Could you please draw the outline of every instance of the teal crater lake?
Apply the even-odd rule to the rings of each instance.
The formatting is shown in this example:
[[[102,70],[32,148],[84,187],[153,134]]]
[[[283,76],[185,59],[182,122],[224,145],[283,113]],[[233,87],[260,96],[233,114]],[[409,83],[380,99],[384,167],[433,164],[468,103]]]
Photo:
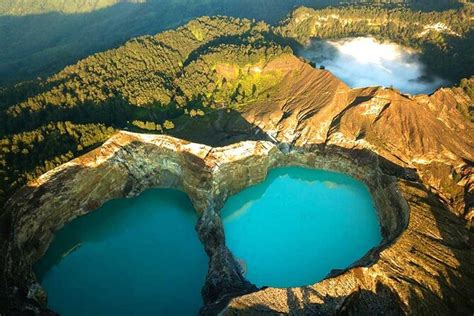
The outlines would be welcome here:
[[[202,306],[201,289],[205,281],[208,267],[208,258],[194,228],[198,217],[187,195],[179,191],[164,189],[149,189],[136,198],[112,200],[106,203],[100,209],[74,220],[58,231],[46,254],[34,267],[39,280],[48,295],[48,307],[63,315],[196,315]]]
[[[257,286],[286,287],[303,286],[313,284],[323,279],[334,269],[346,269],[382,242],[382,238],[378,216],[370,192],[364,183],[345,174],[317,169],[309,169],[297,167],[286,167],[270,171],[265,181],[244,190],[230,197],[226,202],[221,212],[226,238],[226,244],[242,267],[246,278]]]

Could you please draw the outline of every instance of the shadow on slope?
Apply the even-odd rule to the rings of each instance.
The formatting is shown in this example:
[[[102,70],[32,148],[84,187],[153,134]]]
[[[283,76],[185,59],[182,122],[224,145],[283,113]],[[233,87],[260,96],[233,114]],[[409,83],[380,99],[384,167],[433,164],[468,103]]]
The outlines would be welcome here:
[[[31,285],[36,282],[31,265],[46,249],[50,235],[71,219],[98,208],[106,201],[126,196],[149,187],[171,188],[184,190],[184,182],[193,181],[192,177],[185,177],[181,168],[177,170],[173,168],[174,164],[167,165],[162,159],[176,160],[181,162],[184,168],[197,168],[195,180],[202,190],[210,190],[210,182],[205,180],[208,171],[202,161],[189,152],[178,152],[166,147],[159,147],[138,141],[132,136],[130,140],[126,134],[120,145],[120,150],[115,151],[105,160],[92,167],[87,165],[96,160],[96,152],[91,152],[83,156],[81,163],[68,165],[54,176],[55,180],[42,185],[28,184],[15,193],[16,197],[10,200],[0,214],[0,249],[4,255],[0,258],[0,313],[10,315],[23,315],[33,309],[44,315],[56,315],[52,311],[47,309],[44,294],[38,287],[31,291]],[[256,289],[243,278],[239,267],[224,244],[224,233],[217,215],[208,222],[200,220],[198,232],[211,259],[211,264],[219,277],[216,295],[227,295],[227,291],[247,293]],[[28,236],[21,245],[17,244],[20,223],[19,219],[26,214],[43,225],[26,230]],[[245,127],[244,121],[238,119],[238,113],[225,111],[218,115],[225,116],[226,114],[246,130],[254,130],[249,126]],[[158,167],[141,169],[141,154],[157,162]],[[108,232],[100,227],[94,233],[86,236],[88,240],[100,240]],[[112,221],[120,223],[120,213],[113,212]],[[72,247],[77,244],[76,235],[66,242]],[[52,201],[48,197],[59,198],[52,209],[48,203]],[[60,259],[61,253],[57,253],[53,261]],[[18,216],[19,208],[23,209],[22,216]],[[206,130],[210,135],[215,133],[211,130]],[[134,161],[138,166],[132,167]]]
[[[339,4],[337,0],[321,0],[316,3],[310,0],[213,0],[203,1],[181,0],[149,0],[143,3],[121,3],[88,13],[71,14],[53,13],[19,16],[0,16],[0,41],[2,45],[0,52],[0,85],[47,75],[57,72],[65,66],[74,63],[80,59],[94,53],[116,47],[132,37],[157,33],[167,29],[174,28],[194,18],[206,15],[223,15],[261,20],[271,23],[275,23],[284,17],[297,5],[305,5],[317,8]]]
[[[375,292],[360,287],[348,296],[328,296],[308,287],[285,290],[290,314],[303,315],[323,313],[356,314],[381,314],[398,315],[410,311],[425,313],[435,310],[444,313],[463,313],[472,308],[470,300],[474,286],[472,243],[472,234],[464,226],[464,220],[456,216],[419,182],[412,170],[405,169],[367,151],[331,148],[323,150],[341,154],[360,164],[369,164],[378,161],[384,173],[402,179],[402,192],[410,198],[411,213],[409,227],[400,237],[401,248],[395,249],[398,253],[385,271],[384,278],[375,278],[370,281],[359,280],[361,285],[368,284],[373,280]],[[218,253],[213,263],[214,269],[202,291],[206,307],[201,310],[202,314],[211,314],[221,310],[232,297],[256,291],[242,276],[238,267],[224,243],[224,233],[217,217],[200,221],[199,232],[211,257]],[[29,263],[22,258],[23,254],[17,250],[8,248],[14,237],[14,210],[11,206],[0,218],[1,237],[0,249],[8,250],[9,255],[0,259],[0,268],[3,277],[0,289],[0,300],[6,311],[18,310],[26,306],[39,306],[28,295],[31,273]],[[193,140],[208,139],[210,143],[223,145],[258,135],[255,139],[266,139],[265,133],[247,122],[237,112],[218,110],[214,112],[215,118],[201,118],[203,122],[190,124],[175,132]],[[65,186],[51,184],[41,188],[25,187],[18,193],[17,201],[23,201],[29,191],[33,189],[36,203],[44,203],[44,198],[71,194],[75,194],[75,183],[69,177],[90,172],[94,175],[94,169],[74,166],[63,171],[57,178],[58,182],[64,181]],[[109,199],[127,193],[133,186],[128,185],[123,190],[111,184],[114,180],[111,175],[93,185],[83,185],[79,196],[89,196],[89,192],[104,192]],[[228,308],[226,314],[277,314],[281,312],[263,305],[252,305],[247,310]],[[165,172],[162,178],[150,175],[149,179],[163,183],[165,187],[175,187],[180,183],[172,175]],[[23,251],[34,253],[41,249],[41,242],[32,238]],[[130,143],[130,150],[121,151],[118,161],[132,157],[135,143]],[[29,207],[32,213],[38,205],[32,203]],[[323,303],[315,303],[310,297],[317,297]],[[413,269],[414,275],[406,275],[407,269]],[[87,206],[92,209],[99,206],[93,203]],[[130,175],[129,182],[138,181]],[[79,197],[74,203],[82,203]],[[204,191],[207,184],[202,183]]]
[[[215,147],[220,147],[229,145],[246,140],[260,140],[271,141],[271,138],[259,127],[250,123],[242,117],[241,113],[235,110],[225,109],[220,109],[209,113],[200,118],[194,118],[182,117],[176,121],[178,127],[168,132],[172,136],[193,142],[204,144]]]
[[[438,315],[467,314],[474,308],[474,272],[474,236],[473,231],[468,229],[464,218],[456,214],[452,207],[457,201],[445,201],[418,177],[416,170],[404,168],[367,150],[347,149],[335,147],[328,147],[321,152],[336,152],[361,165],[379,165],[386,176],[398,178],[401,193],[407,200],[410,210],[408,226],[400,235],[394,235],[395,241],[382,246],[382,253],[377,252],[372,259],[359,261],[347,274],[347,279],[328,281],[321,286],[326,292],[319,291],[318,287],[285,288],[284,292],[270,292],[260,295],[256,293],[254,297],[245,298],[224,310],[224,315],[279,315],[283,313],[291,315],[376,315],[434,314]],[[474,204],[471,194],[464,194],[464,201],[468,207]],[[337,270],[330,273],[329,278],[340,276],[344,271]],[[334,295],[341,286],[340,292],[349,291],[350,295]],[[287,305],[280,303],[285,298]],[[450,184],[456,186],[455,181]],[[369,268],[356,268],[361,266]]]

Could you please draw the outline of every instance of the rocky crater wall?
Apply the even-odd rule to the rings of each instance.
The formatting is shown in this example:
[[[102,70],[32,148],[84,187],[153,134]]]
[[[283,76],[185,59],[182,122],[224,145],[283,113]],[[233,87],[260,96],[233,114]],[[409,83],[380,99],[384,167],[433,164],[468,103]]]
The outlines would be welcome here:
[[[31,265],[44,254],[56,231],[75,218],[96,209],[109,200],[122,197],[133,197],[151,187],[175,188],[186,192],[201,216],[196,228],[210,258],[208,276],[202,293],[206,305],[201,312],[205,314],[215,314],[222,310],[231,299],[259,290],[243,277],[238,265],[225,245],[225,239],[219,211],[229,196],[253,184],[263,181],[269,169],[280,166],[292,165],[332,170],[346,173],[365,182],[369,188],[376,204],[384,238],[380,248],[372,251],[353,266],[368,266],[377,260],[379,250],[390,246],[408,225],[409,208],[398,187],[396,173],[408,178],[417,176],[402,168],[398,167],[367,151],[350,150],[334,147],[307,146],[303,148],[292,148],[284,144],[277,145],[267,141],[247,141],[224,147],[216,148],[188,142],[167,136],[146,135],[121,132],[113,137],[101,147],[87,154],[49,172],[19,191],[8,203],[1,220],[4,236],[2,243],[6,254],[1,267],[6,277],[2,295],[22,308],[37,312],[45,311],[46,298],[31,269]],[[332,278],[344,278],[344,271],[333,271]]]
[[[474,125],[459,112],[472,104],[471,99],[461,88],[442,88],[430,95],[411,96],[383,87],[351,89],[328,71],[315,69],[297,58],[286,54],[262,71],[280,70],[284,75],[266,96],[234,111],[223,109],[211,116],[187,120],[171,131],[175,136],[191,139],[192,143],[169,137],[121,132],[95,150],[47,173],[20,190],[7,202],[0,216],[0,315],[51,314],[46,308],[46,297],[31,270],[31,264],[43,255],[57,230],[73,219],[96,209],[107,200],[123,197],[132,197],[151,187],[176,188],[187,193],[201,216],[196,228],[210,259],[208,276],[202,292],[205,303],[202,314],[290,314],[411,314],[444,315],[471,314],[474,309]],[[373,195],[378,211],[384,240],[378,249],[368,254],[347,271],[333,271],[330,277],[312,286],[282,289],[258,289],[246,281],[226,245],[219,212],[227,197],[265,178],[268,169],[286,165],[296,165],[342,171],[364,181]],[[197,144],[203,142],[215,146],[237,143],[229,146],[216,148]]]

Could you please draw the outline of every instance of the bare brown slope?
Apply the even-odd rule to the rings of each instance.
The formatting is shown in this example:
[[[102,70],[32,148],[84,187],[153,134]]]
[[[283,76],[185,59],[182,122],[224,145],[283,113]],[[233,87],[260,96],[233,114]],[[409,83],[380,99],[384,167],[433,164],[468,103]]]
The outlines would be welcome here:
[[[474,125],[465,119],[457,109],[458,106],[468,104],[469,98],[459,89],[440,89],[430,96],[423,95],[415,96],[404,95],[395,90],[379,87],[359,89],[351,89],[329,72],[324,70],[317,70],[295,58],[286,62],[292,64],[292,71],[287,74],[281,84],[273,89],[271,97],[248,107],[242,112],[246,120],[258,126],[281,142],[300,144],[314,144],[321,143],[373,148],[375,146],[386,155],[397,157],[407,163],[424,162],[431,160],[449,161],[461,163],[463,159],[474,160]]]
[[[194,141],[208,141],[212,145],[221,145],[248,139],[265,139],[300,147],[311,145],[328,146],[332,145],[350,149],[365,149],[375,153],[394,163],[416,171],[445,202],[451,203],[455,213],[469,219],[474,217],[474,213],[468,203],[460,202],[455,205],[453,201],[464,201],[465,192],[470,192],[470,183],[474,183],[473,169],[474,153],[474,124],[464,117],[459,109],[467,108],[471,102],[469,97],[461,88],[442,88],[430,95],[409,96],[392,89],[377,87],[351,89],[328,71],[316,69],[293,56],[287,55],[275,59],[261,69],[263,74],[277,70],[283,73],[283,80],[267,91],[267,97],[259,99],[241,110],[243,121],[237,112],[230,116],[220,115],[215,119],[196,121],[183,129],[187,132],[176,133],[178,137],[200,134],[199,138],[189,138]]]
[[[314,144],[323,149],[320,153],[329,152],[335,147],[348,149],[352,152],[366,150],[416,173],[420,178],[421,186],[414,179],[398,182],[400,191],[409,202],[410,216],[408,228],[394,244],[380,254],[380,258],[374,265],[367,268],[354,269],[340,277],[330,278],[315,285],[291,289],[278,289],[270,288],[232,300],[224,314],[229,315],[291,314],[298,315],[347,313],[356,315],[383,314],[422,314],[445,315],[453,312],[464,313],[472,306],[472,290],[473,240],[472,235],[474,179],[474,125],[463,116],[458,109],[468,106],[470,99],[460,88],[443,88],[430,95],[409,96],[392,89],[377,87],[351,90],[327,71],[315,70],[306,65],[295,62],[294,70],[275,91],[271,98],[245,111],[244,117],[272,136],[276,141],[289,143],[296,149]],[[360,156],[354,155],[352,159],[360,163]],[[471,230],[465,228],[465,218]]]
[[[460,201],[467,199],[472,189],[474,181],[474,124],[465,118],[459,110],[469,106],[470,99],[461,88],[442,88],[430,95],[422,95],[412,96],[403,94],[396,90],[378,87],[351,89],[328,71],[316,69],[296,58],[286,58],[284,68],[289,69],[281,83],[271,90],[268,98],[248,106],[243,111],[242,115],[250,125],[255,126],[275,141],[299,147],[311,144],[325,146],[333,145],[350,149],[367,149],[395,163],[416,171],[444,201],[452,204],[453,210],[457,215],[462,215],[469,219],[474,218],[474,212],[469,202],[453,204],[455,200]]]
[[[412,98],[408,96],[401,95],[393,90],[381,88],[356,91],[358,94],[354,101],[334,120],[328,140],[330,143],[359,142],[365,141],[370,145],[378,147],[386,152],[407,162],[449,161],[464,158],[472,160],[474,156],[473,126],[458,113],[451,103],[439,102],[433,98],[429,98],[431,102],[426,103],[423,97]],[[447,115],[440,113],[451,107]]]
[[[191,125],[204,137],[214,138],[215,130],[227,124],[245,127],[247,131],[233,140],[244,139],[257,131],[275,142],[241,142],[228,147],[216,149],[163,136],[120,133],[98,149],[48,173],[18,192],[7,204],[7,210],[0,218],[1,237],[0,247],[7,255],[1,260],[0,305],[5,304],[7,310],[23,311],[35,308],[39,315],[43,310],[44,296],[31,270],[31,258],[37,258],[45,249],[55,229],[76,216],[92,210],[111,197],[133,196],[147,188],[158,186],[182,188],[201,202],[194,205],[204,213],[198,225],[198,231],[211,257],[209,273],[203,292],[206,305],[203,311],[213,312],[222,307],[231,297],[255,290],[246,281],[225,245],[224,234],[218,213],[223,201],[230,195],[247,186],[263,180],[268,168],[283,165],[295,165],[336,170],[348,173],[365,180],[375,199],[383,198],[378,207],[382,219],[398,218],[397,230],[370,258],[345,272],[339,271],[319,283],[305,287],[284,289],[268,288],[232,299],[224,312],[230,315],[291,314],[334,314],[345,313],[359,315],[386,314],[425,314],[429,315],[466,314],[473,309],[474,283],[473,231],[465,224],[474,218],[473,126],[456,109],[468,102],[462,91],[454,89],[442,89],[430,96],[408,96],[391,89],[379,88],[351,89],[327,71],[317,70],[293,57],[286,55],[267,64],[261,72],[280,70],[285,79],[267,91],[268,98],[260,99],[242,110],[243,120],[237,121],[239,114],[235,111],[228,116],[225,108],[219,122],[208,125]],[[222,128],[219,138],[226,138],[230,133]],[[385,236],[390,230],[382,229]]]
[[[269,98],[252,105],[245,109],[243,115],[246,120],[260,127],[271,136],[282,142],[293,143],[299,138],[309,140],[313,143],[324,142],[331,120],[346,107],[348,95],[350,88],[326,70],[317,70],[293,57],[285,62],[291,65],[292,71],[287,74],[280,84],[271,91]]]

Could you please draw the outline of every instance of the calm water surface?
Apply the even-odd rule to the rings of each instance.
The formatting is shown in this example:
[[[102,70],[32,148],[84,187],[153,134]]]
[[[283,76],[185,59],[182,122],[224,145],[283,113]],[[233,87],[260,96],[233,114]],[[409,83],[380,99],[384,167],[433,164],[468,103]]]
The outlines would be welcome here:
[[[208,259],[194,229],[198,217],[185,193],[171,190],[153,189],[145,192],[137,198],[110,201],[98,210],[71,222],[58,232],[47,253],[35,266],[35,271],[49,296],[49,307],[63,315],[194,315],[203,304],[200,293],[206,277]],[[365,184],[343,174],[319,170],[291,167],[272,170],[265,182],[246,189],[228,199],[222,211],[227,244],[246,271],[246,277],[258,286],[288,287],[312,284],[325,277],[331,269],[344,269],[360,258],[381,241],[380,229],[372,199]]]
[[[228,199],[221,213],[223,219],[227,244],[246,272],[247,279],[258,286],[287,287],[309,285],[321,280],[333,269],[344,269],[362,257],[372,248],[378,245],[381,241],[380,227],[372,199],[367,187],[361,182],[343,174],[327,171],[290,167],[270,171],[268,177],[264,182],[246,189]]]
[[[63,315],[195,315],[203,304],[200,293],[206,277],[208,260],[194,228],[198,217],[188,198],[184,193],[172,190],[154,189],[145,192],[136,198],[110,201],[98,210],[71,222],[58,232],[47,253],[34,267],[42,285],[49,295],[49,307]]]

